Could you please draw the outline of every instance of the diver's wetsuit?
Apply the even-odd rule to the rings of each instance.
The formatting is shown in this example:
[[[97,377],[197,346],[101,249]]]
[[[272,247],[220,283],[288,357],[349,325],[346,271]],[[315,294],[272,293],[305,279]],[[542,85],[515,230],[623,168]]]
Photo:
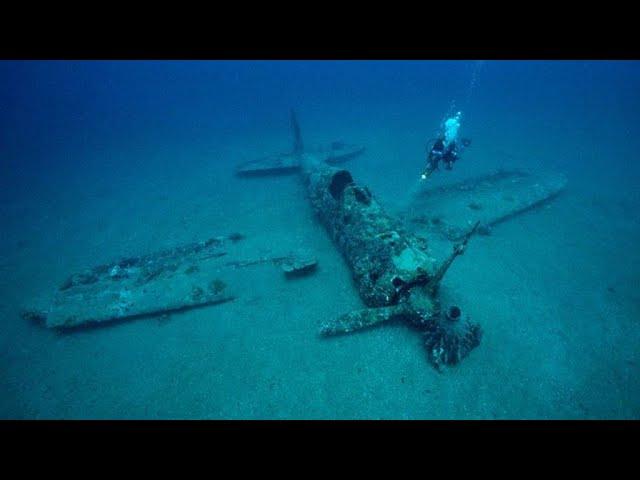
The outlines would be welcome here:
[[[453,164],[459,157],[457,145],[455,141],[452,141],[446,149],[444,143],[444,138],[440,137],[436,141],[428,154],[427,161],[427,167],[423,173],[423,177],[427,177],[437,169],[441,160],[444,163],[447,170],[451,170]]]

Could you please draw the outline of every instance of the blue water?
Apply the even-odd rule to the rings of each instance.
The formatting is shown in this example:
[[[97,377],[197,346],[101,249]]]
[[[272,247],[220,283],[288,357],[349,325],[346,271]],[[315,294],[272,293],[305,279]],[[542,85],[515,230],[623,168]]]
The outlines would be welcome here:
[[[640,190],[640,62],[591,61],[198,61],[2,62],[0,73],[0,418],[636,418],[640,417],[640,292]],[[490,236],[477,238],[448,274],[443,285],[485,329],[484,341],[461,364],[441,375],[429,365],[418,335],[398,324],[327,341],[316,336],[320,323],[362,305],[344,262],[309,207],[296,176],[243,180],[232,175],[237,163],[290,149],[289,108],[297,109],[306,145],[342,140],[366,145],[366,153],[348,165],[355,179],[368,186],[392,213],[398,210],[421,172],[425,146],[450,111],[463,111],[462,133],[474,142],[451,172],[437,172],[435,186],[503,167],[558,171],[568,178],[567,191],[551,203],[496,227]],[[276,270],[265,268],[227,274],[240,286],[238,301],[177,315],[166,322],[144,319],[62,335],[22,320],[19,311],[38,297],[49,294],[71,273],[127,255],[144,253],[235,231],[247,236],[242,253],[247,258],[303,247],[314,251],[321,267],[314,275],[287,283]]]

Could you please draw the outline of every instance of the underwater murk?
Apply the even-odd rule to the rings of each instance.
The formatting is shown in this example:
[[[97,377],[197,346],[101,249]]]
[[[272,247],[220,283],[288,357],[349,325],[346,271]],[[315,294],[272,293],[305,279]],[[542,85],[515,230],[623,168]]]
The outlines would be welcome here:
[[[638,154],[640,147],[640,63],[629,61],[260,61],[0,61],[0,205],[1,417],[7,419],[631,419],[640,417],[640,292],[640,202]]]

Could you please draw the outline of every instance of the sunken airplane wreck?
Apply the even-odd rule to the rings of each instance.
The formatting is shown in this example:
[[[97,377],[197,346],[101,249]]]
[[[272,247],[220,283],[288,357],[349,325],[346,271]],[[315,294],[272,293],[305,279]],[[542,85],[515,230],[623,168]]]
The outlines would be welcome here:
[[[482,327],[463,318],[461,309],[454,304],[443,308],[438,298],[438,286],[455,258],[463,254],[470,239],[476,231],[487,234],[493,226],[518,214],[532,209],[557,196],[566,187],[566,179],[560,175],[535,175],[518,171],[499,171],[446,188],[426,190],[415,199],[408,212],[397,218],[388,215],[367,187],[357,184],[348,170],[335,167],[326,155],[304,151],[299,126],[293,111],[291,117],[294,136],[293,161],[305,184],[312,207],[332,238],[349,267],[360,295],[367,308],[347,313],[322,325],[320,333],[325,336],[349,333],[393,320],[401,320],[421,331],[430,362],[439,370],[444,366],[457,364],[479,345],[482,335]],[[414,234],[411,230],[430,235],[435,234],[456,242],[450,254],[438,265],[429,254],[429,246],[425,236]],[[415,210],[434,212],[430,217],[410,215]],[[258,164],[242,164],[243,175],[247,169]],[[495,196],[497,189],[503,190],[503,196]]]
[[[348,333],[392,320],[402,320],[422,331],[430,362],[437,368],[458,363],[474,348],[479,345],[482,333],[480,326],[462,319],[460,307],[454,306],[442,310],[437,297],[439,283],[455,258],[463,253],[470,238],[478,227],[477,222],[454,248],[449,257],[438,266],[428,254],[426,241],[407,231],[399,220],[389,216],[368,188],[357,184],[353,179],[349,171],[331,166],[312,154],[301,153],[300,158],[302,179],[307,189],[312,206],[339,249],[350,268],[360,295],[367,308],[347,313],[322,325],[320,333],[325,336]],[[293,115],[294,134],[299,137],[299,129]]]
[[[291,117],[294,139],[293,151],[241,164],[235,172],[240,177],[298,173],[306,187],[311,204],[351,270],[355,285],[366,308],[346,313],[321,325],[321,336],[345,334],[390,321],[403,321],[422,333],[429,360],[437,369],[460,362],[480,343],[482,332],[480,326],[464,318],[460,306],[440,304],[438,287],[453,261],[464,252],[471,237],[476,233],[488,233],[492,226],[540,205],[558,195],[566,186],[565,177],[551,174],[539,175],[513,171],[494,172],[453,185],[423,191],[405,213],[394,217],[388,214],[367,187],[357,184],[348,170],[336,167],[362,154],[365,147],[337,142],[323,148],[305,150],[296,116],[292,111]],[[242,268],[265,264],[278,265],[288,279],[313,272],[317,262],[310,252],[288,252],[252,259],[234,259],[234,245],[244,238],[239,233],[135,257],[129,257],[70,276],[51,297],[42,298],[23,312],[23,318],[40,322],[50,328],[67,330],[86,325],[148,317],[161,317],[176,312],[233,301],[236,296],[219,276],[224,268]],[[453,241],[452,249],[440,263],[431,257],[428,237]]]

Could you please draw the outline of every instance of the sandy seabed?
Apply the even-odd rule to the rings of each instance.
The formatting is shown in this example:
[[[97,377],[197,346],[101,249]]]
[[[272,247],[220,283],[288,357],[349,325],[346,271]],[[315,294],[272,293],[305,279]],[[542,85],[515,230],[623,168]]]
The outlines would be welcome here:
[[[600,182],[597,168],[568,171],[569,189],[551,204],[496,227],[491,236],[476,237],[448,273],[441,289],[444,301],[454,301],[485,330],[483,341],[459,366],[438,374],[429,364],[418,334],[402,325],[387,325],[349,336],[321,340],[316,333],[321,322],[362,305],[343,260],[310,209],[297,176],[242,180],[232,176],[232,164],[287,147],[286,132],[266,137],[234,138],[190,151],[152,150],[148,165],[133,157],[130,169],[104,178],[97,173],[70,175],[30,185],[21,198],[3,200],[2,223],[7,226],[0,261],[0,389],[0,418],[286,419],[481,419],[640,418],[639,322],[640,314],[640,223],[636,214],[640,201],[621,192],[617,182]],[[62,335],[22,321],[18,311],[35,296],[54,290],[66,276],[87,266],[233,232],[245,234],[241,249],[247,258],[301,248],[311,249],[320,261],[316,274],[289,281],[272,265],[222,272],[221,276],[239,295],[234,302],[174,315],[167,319],[144,319]],[[353,132],[350,140],[367,144],[368,152],[350,164],[351,173],[394,212],[421,164],[411,162],[413,134],[405,132],[401,142],[388,132]],[[478,140],[467,164],[433,181],[451,181],[517,160],[497,153]]]

